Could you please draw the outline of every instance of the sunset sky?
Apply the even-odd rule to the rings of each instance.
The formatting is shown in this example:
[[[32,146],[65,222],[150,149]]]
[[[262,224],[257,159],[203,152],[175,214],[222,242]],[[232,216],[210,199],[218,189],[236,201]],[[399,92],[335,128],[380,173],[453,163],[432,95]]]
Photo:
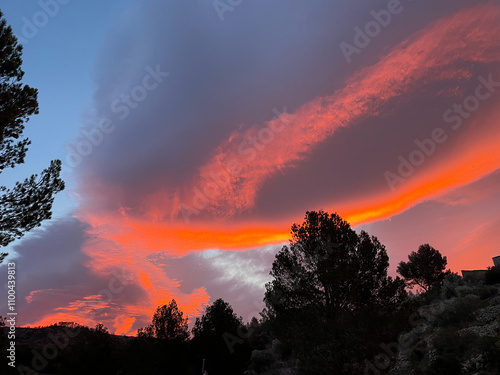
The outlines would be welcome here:
[[[156,307],[174,299],[193,322],[215,298],[224,298],[246,322],[264,307],[262,300],[274,255],[289,238],[291,224],[302,221],[307,210],[337,212],[357,230],[366,230],[387,246],[391,276],[398,263],[426,242],[448,257],[450,270],[485,269],[500,252],[500,7],[499,1],[442,0],[330,1],[241,0],[101,1],[42,0],[29,2],[3,2],[0,9],[23,45],[24,82],[39,89],[40,114],[30,119],[25,133],[32,141],[25,164],[2,174],[2,185],[9,185],[47,167],[51,159],[62,159],[66,190],[56,197],[53,219],[8,247],[9,261],[16,261],[19,324],[35,326],[70,320],[93,327],[99,321],[117,334],[132,334],[149,323]],[[0,303],[4,312],[6,297]]]

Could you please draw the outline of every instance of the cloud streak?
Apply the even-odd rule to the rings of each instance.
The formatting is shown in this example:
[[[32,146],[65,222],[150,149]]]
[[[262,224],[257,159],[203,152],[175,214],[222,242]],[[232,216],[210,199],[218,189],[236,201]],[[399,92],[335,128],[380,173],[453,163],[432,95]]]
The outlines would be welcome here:
[[[500,31],[498,6],[488,4],[461,11],[454,15],[440,20],[395,47],[375,65],[363,69],[348,80],[345,87],[330,96],[319,97],[301,107],[278,125],[276,120],[252,127],[244,131],[235,131],[215,150],[214,155],[200,170],[199,175],[191,186],[184,189],[179,199],[177,194],[168,202],[176,212],[188,217],[204,208],[215,216],[234,216],[252,208],[263,183],[277,174],[295,166],[309,156],[317,146],[335,133],[339,128],[351,126],[369,117],[386,116],[392,111],[388,106],[392,101],[406,98],[419,86],[445,80],[462,80],[471,78],[471,71],[465,67],[469,63],[487,64],[500,61],[499,45],[491,42]],[[378,215],[375,209],[361,220],[375,219],[399,212],[403,206]],[[416,202],[422,197],[415,197],[411,201]],[[184,205],[178,202],[189,202]]]

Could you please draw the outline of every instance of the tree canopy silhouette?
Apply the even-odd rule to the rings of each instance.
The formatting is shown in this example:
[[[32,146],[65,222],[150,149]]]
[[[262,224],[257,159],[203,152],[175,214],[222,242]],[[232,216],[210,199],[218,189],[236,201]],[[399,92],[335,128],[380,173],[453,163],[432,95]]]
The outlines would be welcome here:
[[[413,251],[408,257],[408,262],[401,261],[398,266],[397,271],[407,282],[410,287],[417,285],[427,291],[429,290],[431,286],[441,283],[449,272],[445,272],[447,261],[446,255],[443,257],[440,252],[428,244],[424,244],[419,246],[418,252]]]
[[[37,89],[28,86],[21,83],[24,73],[21,67],[22,61],[22,48],[0,11],[0,174],[7,168],[12,168],[24,162],[30,139],[23,137],[25,125],[31,115],[38,114]],[[5,186],[0,186],[0,247],[4,247],[16,239],[20,238],[28,231],[40,225],[43,220],[50,219],[54,195],[64,189],[64,183],[59,177],[61,169],[61,162],[53,159],[47,169],[43,170],[40,176],[33,175],[22,182],[17,182],[14,187],[9,189]],[[0,263],[7,254],[3,252],[0,256]]]
[[[189,338],[188,323],[188,319],[183,317],[183,312],[179,310],[175,299],[173,299],[169,304],[158,307],[152,319],[152,324],[138,330],[138,337],[155,337],[159,339],[172,341],[187,342]]]
[[[196,318],[195,324],[193,328],[193,336],[198,337],[205,335],[223,336],[224,332],[235,332],[242,324],[242,318],[237,316],[234,312],[230,304],[221,298],[219,298],[206,308],[205,314],[203,314],[201,318]]]
[[[366,337],[381,327],[378,318],[390,316],[400,305],[405,298],[404,282],[400,278],[393,279],[387,275],[388,257],[385,248],[377,239],[363,231],[358,235],[339,215],[313,211],[306,213],[305,220],[301,225],[295,224],[291,227],[292,238],[288,246],[284,246],[278,253],[273,264],[271,273],[273,280],[266,285],[265,302],[275,319],[276,332],[279,338],[289,344],[305,365],[309,362],[317,367],[303,369],[303,373],[342,373],[346,371],[346,358],[355,358],[359,349],[358,344],[363,342]]]
[[[242,322],[242,318],[237,316],[234,312],[230,304],[219,298],[206,308],[205,314],[200,318],[196,318],[193,330],[193,345],[195,349],[201,356],[197,359],[201,362],[201,358],[206,358],[206,368],[208,373],[227,374],[242,374],[247,367],[251,352],[244,326]]]

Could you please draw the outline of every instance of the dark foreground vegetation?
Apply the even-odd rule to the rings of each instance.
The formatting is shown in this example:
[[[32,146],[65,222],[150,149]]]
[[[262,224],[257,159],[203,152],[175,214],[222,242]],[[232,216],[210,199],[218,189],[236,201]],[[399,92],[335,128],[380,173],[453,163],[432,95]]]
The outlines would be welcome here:
[[[291,243],[279,251],[272,266],[272,281],[267,284],[264,299],[266,306],[259,317],[245,324],[228,303],[220,298],[208,306],[190,332],[186,319],[174,300],[158,308],[149,325],[138,330],[137,338],[110,335],[100,323],[93,329],[66,322],[39,329],[18,329],[16,356],[17,369],[6,368],[5,374],[200,374],[203,363],[208,374],[382,374],[500,374],[500,315],[499,270],[492,266],[483,279],[465,280],[458,275],[445,270],[448,260],[428,244],[423,245],[398,266],[398,272],[403,278],[387,276],[389,260],[384,246],[374,237],[365,232],[357,233],[337,215],[320,212],[307,212],[304,223],[293,225]],[[419,289],[416,294],[406,291],[415,286]],[[5,328],[2,347],[6,348],[7,341]]]

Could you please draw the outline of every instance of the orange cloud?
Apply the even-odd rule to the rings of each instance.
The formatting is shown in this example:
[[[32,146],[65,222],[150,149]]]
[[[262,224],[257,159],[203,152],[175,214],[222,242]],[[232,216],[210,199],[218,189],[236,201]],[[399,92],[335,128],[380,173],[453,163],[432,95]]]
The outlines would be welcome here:
[[[54,314],[50,314],[35,322],[26,324],[27,327],[49,326],[56,323],[61,322],[74,322],[83,326],[91,326],[95,325],[95,322],[87,318],[72,314],[60,313],[56,313]]]
[[[107,242],[104,249],[88,250],[96,265],[100,264],[119,266],[123,263],[157,280],[162,279],[162,270],[155,270],[156,277],[150,274],[151,266],[143,257],[151,252],[166,251],[172,255],[181,255],[187,252],[214,248],[221,249],[243,249],[288,241],[290,222],[301,218],[284,218],[281,222],[265,223],[240,222],[236,223],[215,219],[186,224],[185,219],[204,211],[223,217],[232,216],[252,208],[262,183],[278,172],[292,167],[305,158],[320,144],[342,127],[349,126],[369,116],[384,115],[390,100],[409,94],[419,85],[442,80],[471,79],[471,72],[457,66],[457,62],[488,63],[500,61],[500,46],[496,37],[500,32],[500,7],[490,3],[469,8],[439,20],[393,48],[375,65],[364,69],[352,76],[343,88],[330,96],[317,98],[296,110],[292,115],[282,114],[277,119],[241,132],[233,132],[215,151],[211,160],[200,169],[200,173],[189,186],[169,191],[162,189],[144,198],[141,215],[129,215],[129,209],[123,208],[117,212],[101,212],[95,207],[80,211],[79,217],[93,226],[92,235]],[[351,202],[326,202],[323,208],[336,210],[354,225],[395,215],[424,200],[454,188],[471,182],[500,167],[494,145],[497,136],[490,132],[486,140],[477,139],[473,146],[459,152],[459,156],[441,162],[410,179],[394,194],[389,191],[358,198]],[[96,181],[92,191],[102,191],[101,196],[121,196],[123,192],[120,188],[105,186]],[[151,289],[154,281],[137,280],[145,289]],[[162,292],[155,300],[164,299],[167,295]],[[169,281],[169,288],[176,288],[175,282]],[[463,165],[474,167],[463,172]],[[123,256],[124,247],[134,250],[126,250],[128,256]],[[86,249],[93,248],[89,240]],[[493,116],[487,121],[495,121]]]
[[[132,326],[135,321],[135,318],[130,318],[126,316],[122,315],[117,315],[114,321],[115,334],[118,335],[128,335],[132,334],[131,330]]]
[[[176,300],[179,307],[187,316],[198,316],[210,300],[205,288],[197,288],[188,293],[179,292],[180,281],[168,278],[161,264],[151,255],[173,256],[182,252],[167,252],[173,240],[173,230],[166,225],[142,222],[129,218],[122,212],[115,215],[110,214],[105,217],[82,216],[81,218],[92,225],[93,229],[88,232],[89,238],[84,245],[83,250],[89,257],[90,261],[87,265],[94,272],[110,280],[105,292],[108,303],[113,304],[118,300],[128,284],[138,287],[144,292],[139,301],[129,302],[120,299],[119,306],[120,324],[111,321],[111,326],[121,333],[133,333],[138,327],[131,331],[132,325],[150,321],[157,307],[169,303],[172,299]],[[183,235],[180,235],[180,242]]]
[[[62,307],[55,308],[53,313],[46,316],[33,323],[28,323],[29,326],[45,326],[63,321],[68,322],[73,322],[87,326],[95,326],[96,323],[99,322],[102,314],[99,312],[109,309],[110,306],[108,302],[104,300],[102,295],[90,295],[73,301]]]
[[[486,176],[500,168],[500,119],[500,108],[497,107],[487,115],[479,117],[472,125],[470,132],[462,133],[460,137],[461,141],[450,156],[433,164],[420,174],[418,172],[411,176],[393,193],[388,191],[385,195],[373,196],[368,199],[345,204],[341,210],[345,218],[353,224],[383,219],[405,210],[424,200],[435,198],[456,188],[467,185]]]
[[[500,33],[500,7],[491,4],[474,7],[438,21],[394,48],[375,65],[364,69],[350,78],[344,88],[327,97],[320,97],[302,106],[291,116],[282,115],[279,119],[254,126],[243,132],[235,131],[219,146],[211,160],[201,167],[199,175],[192,184],[183,191],[179,200],[178,192],[168,200],[170,205],[179,204],[173,207],[180,217],[187,220],[203,211],[207,211],[216,216],[233,216],[251,208],[262,184],[278,172],[292,167],[304,159],[320,144],[342,127],[349,126],[371,116],[384,115],[389,100],[403,97],[420,85],[441,80],[470,79],[471,71],[457,67],[456,62],[490,63],[500,61],[500,51],[497,37]],[[400,211],[403,206],[393,208],[392,213]]]
[[[388,188],[382,193],[359,197],[355,200],[346,202],[338,201],[325,202],[323,209],[336,211],[353,225],[384,219],[406,210],[418,203],[428,199],[434,199],[452,190],[476,181],[500,168],[500,116],[500,107],[479,118],[472,124],[470,133],[450,134],[459,138],[457,149],[447,157],[430,161],[423,171],[418,170],[393,192]],[[135,218],[125,218],[121,215],[108,215],[105,221],[115,229],[105,237],[120,247],[129,246],[141,248],[145,255],[154,252],[166,251],[172,256],[181,256],[189,252],[210,249],[245,249],[285,242],[289,239],[289,229],[291,222],[289,218],[280,222],[268,223],[203,224],[192,223],[188,225],[172,223],[166,220],[153,222]],[[97,259],[103,256],[98,252],[94,252]],[[142,283],[146,288],[147,283],[145,279]],[[301,216],[292,220],[302,220]]]

